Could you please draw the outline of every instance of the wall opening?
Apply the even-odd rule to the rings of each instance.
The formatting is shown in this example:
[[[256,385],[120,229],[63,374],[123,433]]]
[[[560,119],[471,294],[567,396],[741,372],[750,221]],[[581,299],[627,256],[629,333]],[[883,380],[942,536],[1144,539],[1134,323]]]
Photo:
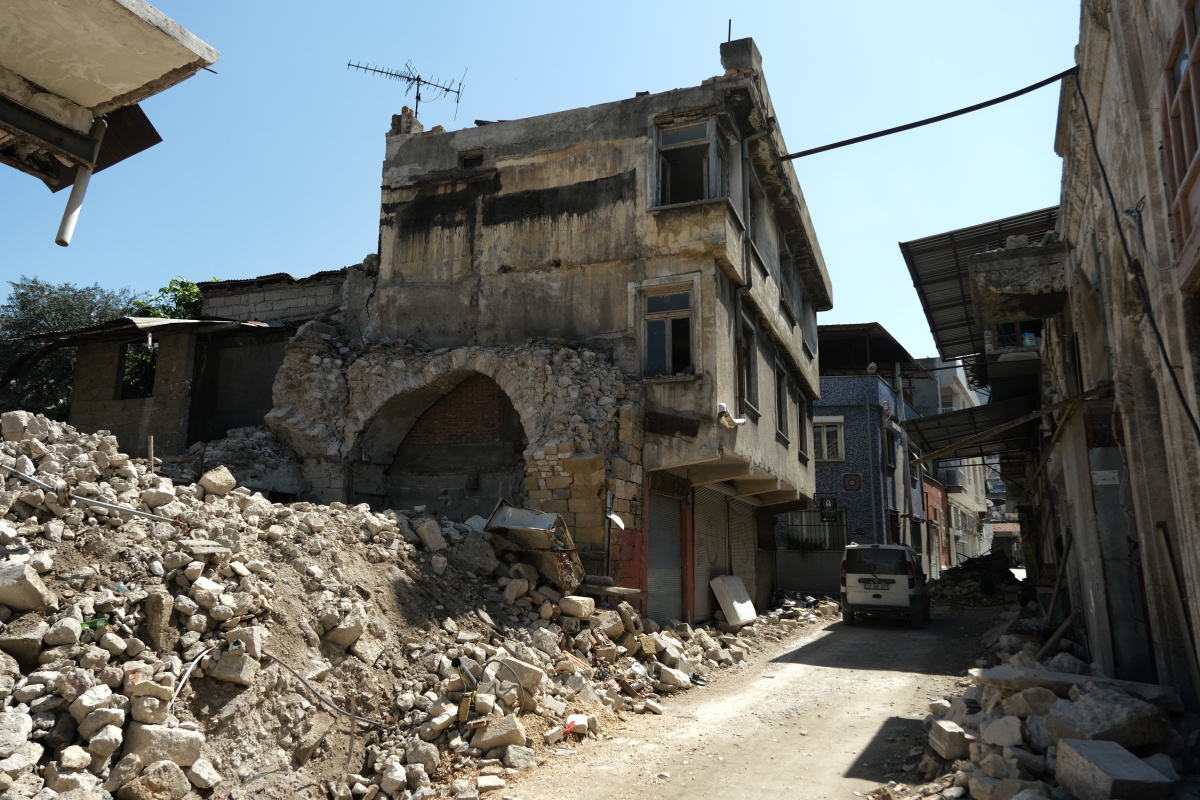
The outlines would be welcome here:
[[[375,508],[411,508],[424,504],[430,513],[462,520],[473,515],[488,516],[501,497],[521,506],[526,503],[524,451],[528,442],[518,414],[500,386],[483,374],[473,374],[439,396],[400,396],[384,406],[364,436],[361,459],[353,464],[352,502],[368,502]]]
[[[150,398],[153,394],[158,342],[127,342],[122,348],[120,362],[121,366],[120,381],[118,388],[118,400]]]

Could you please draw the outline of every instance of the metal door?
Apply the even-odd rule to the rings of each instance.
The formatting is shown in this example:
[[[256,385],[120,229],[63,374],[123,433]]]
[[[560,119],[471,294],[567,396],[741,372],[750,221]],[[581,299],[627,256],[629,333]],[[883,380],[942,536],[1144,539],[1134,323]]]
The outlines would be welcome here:
[[[681,544],[681,499],[651,491],[649,508],[648,609],[650,618],[657,622],[662,622],[668,619],[682,619]]]
[[[728,498],[730,551],[732,560],[731,573],[741,579],[750,598],[756,598],[756,563],[757,535],[754,523],[754,507],[744,502]]]
[[[703,620],[711,617],[718,606],[709,583],[713,577],[729,574],[728,504],[726,496],[707,487],[699,487],[694,490],[693,514],[694,544],[694,611],[696,620]]]

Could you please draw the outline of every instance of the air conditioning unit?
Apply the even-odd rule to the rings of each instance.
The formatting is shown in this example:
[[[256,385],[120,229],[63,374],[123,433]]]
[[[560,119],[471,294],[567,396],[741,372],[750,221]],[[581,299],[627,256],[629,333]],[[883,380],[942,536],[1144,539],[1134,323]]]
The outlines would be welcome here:
[[[961,487],[965,485],[965,471],[960,468],[944,468],[939,471],[939,480],[947,487]]]

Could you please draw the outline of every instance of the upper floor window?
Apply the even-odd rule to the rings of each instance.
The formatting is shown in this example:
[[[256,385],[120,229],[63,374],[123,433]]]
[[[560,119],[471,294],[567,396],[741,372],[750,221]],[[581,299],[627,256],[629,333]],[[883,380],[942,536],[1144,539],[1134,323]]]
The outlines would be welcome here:
[[[648,294],[644,296],[645,356],[644,373],[645,377],[693,375],[695,371],[692,350],[692,294],[689,290],[661,294]]]
[[[706,200],[727,196],[727,163],[724,147],[716,133],[716,119],[679,126],[658,128],[658,205],[666,205]]]
[[[786,439],[789,433],[789,425],[790,407],[789,398],[791,382],[786,367],[781,363],[776,361],[775,370],[775,412],[777,433]]]
[[[1196,182],[1200,174],[1200,111],[1197,107],[1200,90],[1197,60],[1200,56],[1200,1],[1186,4],[1172,41],[1165,66],[1164,95],[1162,104],[1163,150],[1163,163],[1170,206],[1182,284],[1190,284],[1194,268],[1200,260],[1200,236],[1193,242],[1193,233],[1200,221],[1196,212],[1200,204],[1200,185]]]
[[[755,325],[743,316],[742,332],[737,351],[738,370],[739,414],[757,420],[758,414],[758,357]]]
[[[813,457],[818,461],[845,461],[843,441],[843,426],[842,422],[825,421],[818,418],[813,423]]]

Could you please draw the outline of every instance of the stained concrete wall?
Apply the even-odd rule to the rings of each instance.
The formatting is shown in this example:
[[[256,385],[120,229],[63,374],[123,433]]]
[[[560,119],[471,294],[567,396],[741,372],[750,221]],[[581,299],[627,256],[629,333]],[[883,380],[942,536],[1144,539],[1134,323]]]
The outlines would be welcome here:
[[[290,278],[253,281],[212,282],[201,285],[204,296],[202,311],[204,317],[241,321],[282,322],[304,321],[312,319],[333,321],[337,318],[343,302],[343,284],[345,280],[345,269],[298,280]]]

